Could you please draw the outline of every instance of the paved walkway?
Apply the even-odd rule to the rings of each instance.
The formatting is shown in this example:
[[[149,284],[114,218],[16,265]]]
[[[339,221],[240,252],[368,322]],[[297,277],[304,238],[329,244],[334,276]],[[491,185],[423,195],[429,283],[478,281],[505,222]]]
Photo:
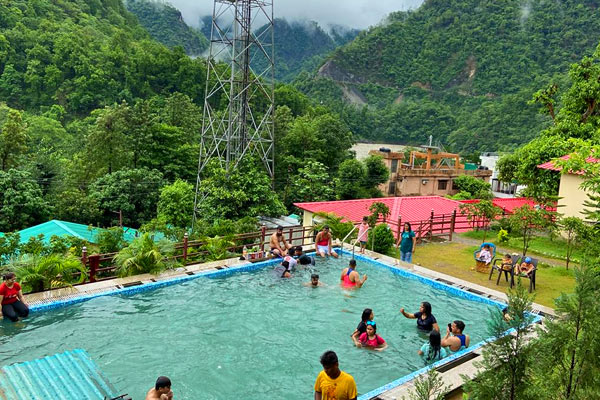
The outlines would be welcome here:
[[[531,256],[548,265],[558,267],[565,267],[566,262],[564,261],[542,256],[536,254],[532,254]],[[482,242],[478,239],[467,238],[460,235],[453,235],[453,242],[457,242],[471,246],[480,246]],[[516,251],[511,249],[505,248],[497,247],[496,252],[497,256],[501,256],[506,253],[513,253]],[[575,264],[572,261],[571,264]]]

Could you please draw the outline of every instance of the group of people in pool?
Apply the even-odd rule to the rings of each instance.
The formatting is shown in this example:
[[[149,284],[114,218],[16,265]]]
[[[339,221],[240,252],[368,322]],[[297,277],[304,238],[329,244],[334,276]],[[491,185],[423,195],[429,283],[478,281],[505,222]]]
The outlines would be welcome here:
[[[428,341],[421,346],[418,352],[427,362],[431,362],[440,360],[444,358],[449,354],[457,352],[469,347],[470,341],[470,336],[463,333],[465,328],[464,322],[460,320],[456,320],[446,326],[446,335],[442,338],[439,326],[435,317],[432,313],[432,305],[428,302],[422,302],[418,312],[412,313],[406,312],[404,308],[399,309],[404,317],[411,319],[416,319],[417,327],[420,331],[428,334]],[[379,351],[384,350],[387,346],[387,342],[377,334],[377,328],[374,318],[374,312],[370,307],[363,310],[360,322],[352,334],[351,337],[354,343],[358,347],[363,347]]]

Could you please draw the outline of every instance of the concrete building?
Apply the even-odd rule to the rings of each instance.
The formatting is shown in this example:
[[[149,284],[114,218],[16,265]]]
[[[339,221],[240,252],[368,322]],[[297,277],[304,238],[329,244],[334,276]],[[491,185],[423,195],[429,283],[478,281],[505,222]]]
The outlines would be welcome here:
[[[457,194],[458,190],[453,185],[453,179],[462,175],[470,175],[488,182],[493,172],[487,169],[465,169],[464,165],[460,163],[460,158],[458,154],[442,152],[433,152],[438,147],[430,146],[425,146],[426,152],[412,151],[407,163],[403,163],[405,154],[390,151],[372,150],[368,154],[381,156],[390,170],[390,176],[388,181],[379,187],[386,196],[430,196],[435,195],[440,196]]]
[[[566,217],[577,217],[586,220],[584,202],[589,199],[586,191],[581,188],[583,181],[583,171],[577,171],[579,172],[561,174],[559,188],[558,211]],[[555,166],[553,161],[549,161],[538,166],[538,168],[555,171],[561,171],[560,167]],[[590,157],[585,161],[589,163],[600,161]],[[569,155],[560,158],[567,161]]]

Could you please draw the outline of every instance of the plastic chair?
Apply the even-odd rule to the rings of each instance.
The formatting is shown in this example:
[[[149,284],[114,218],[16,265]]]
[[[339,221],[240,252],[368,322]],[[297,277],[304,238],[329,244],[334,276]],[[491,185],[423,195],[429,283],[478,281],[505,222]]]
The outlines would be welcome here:
[[[506,282],[508,282],[508,275],[510,274],[511,277],[510,284],[511,289],[514,284],[514,270],[519,261],[520,257],[519,255],[511,255],[511,266],[510,270],[505,269],[502,267],[502,263],[503,259],[494,259],[488,280],[491,280],[494,271],[497,270],[498,272],[498,276],[496,284],[498,285],[503,271],[504,273]],[[500,262],[500,265],[497,263]]]
[[[529,293],[531,293],[534,289],[535,291],[536,281],[536,272],[538,268],[538,259],[532,258],[531,259],[531,263],[534,267],[532,271],[528,274],[518,274],[519,278],[523,278],[531,280],[530,281],[529,289]]]

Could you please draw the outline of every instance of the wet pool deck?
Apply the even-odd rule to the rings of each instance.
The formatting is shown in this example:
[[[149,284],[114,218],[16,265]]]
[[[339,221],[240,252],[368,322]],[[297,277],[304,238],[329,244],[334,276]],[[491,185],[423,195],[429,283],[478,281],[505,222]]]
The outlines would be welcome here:
[[[207,271],[217,271],[223,268],[251,264],[247,261],[234,258],[199,264],[194,264],[166,271],[158,275],[146,274],[108,280],[80,285],[72,287],[25,295],[26,301],[31,305],[42,304],[62,300],[73,299],[78,297],[109,292],[129,286],[161,281]],[[382,262],[443,283],[498,301],[507,302],[507,297],[504,293],[419,266],[399,261],[394,258],[369,251],[365,255],[371,258]],[[468,360],[463,362],[455,362],[456,366],[449,368],[440,374],[445,386],[451,391],[461,387],[464,381],[463,376],[474,377],[479,369],[474,364],[480,360],[482,349],[480,348],[471,352]],[[414,379],[378,395],[371,399],[390,400],[398,400],[409,395],[414,387]],[[535,313],[554,315],[553,309],[534,303],[533,308]],[[306,251],[314,251],[314,246],[305,246]],[[349,258],[348,254],[342,257]]]

